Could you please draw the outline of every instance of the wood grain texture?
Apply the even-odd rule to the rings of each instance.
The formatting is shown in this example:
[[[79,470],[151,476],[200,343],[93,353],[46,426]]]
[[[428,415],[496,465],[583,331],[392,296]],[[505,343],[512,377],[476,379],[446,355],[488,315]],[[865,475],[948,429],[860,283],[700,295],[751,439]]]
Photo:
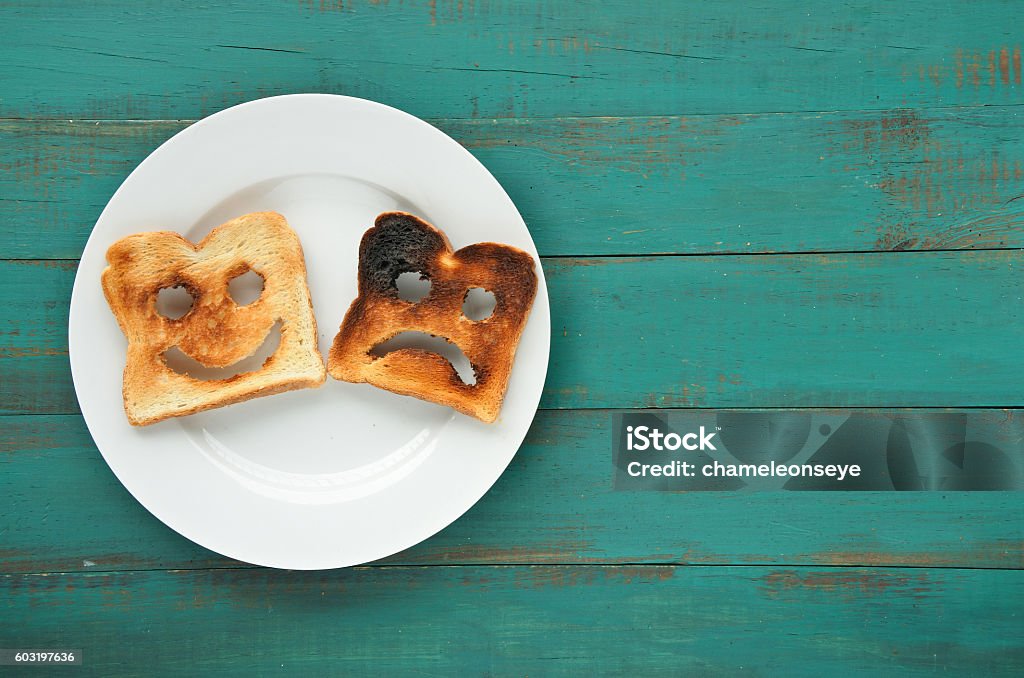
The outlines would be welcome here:
[[[588,563],[765,564],[781,566],[842,565],[1024,569],[1024,504],[1014,492],[798,493],[682,493],[613,491],[611,411],[547,411],[539,414],[522,448],[500,480],[476,506],[437,536],[377,564],[584,564]],[[0,495],[8,499],[0,521],[0,573],[181,569],[236,566],[240,564],[205,550],[167,528],[136,502],[114,477],[96,449],[80,416],[0,416]],[[1024,416],[1020,410],[971,414],[999,421]]]
[[[521,211],[542,254],[564,256],[666,253],[758,253],[1024,247],[1024,121],[1012,106],[813,114],[719,115],[681,117],[433,120],[434,124],[471,150],[500,181]],[[0,250],[6,258],[77,258],[106,201],[138,162],[188,122],[126,122],[0,121]]]
[[[82,649],[83,664],[74,675],[152,675],[156,668],[162,673],[252,675],[581,675],[784,675],[1016,676],[1024,662],[1024,624],[1019,608],[1024,582],[1017,572],[858,568],[833,569],[581,566],[573,567],[528,567],[360,568],[323,573],[247,570],[0,576],[7,613],[19,623],[0,627],[0,641],[7,647],[35,646],[44,637],[50,646]]]
[[[553,311],[551,360],[541,406],[548,408],[885,406],[1020,406],[1024,367],[1013,349],[1019,342],[1024,280],[1020,273],[1024,252],[995,251],[858,254],[544,259],[543,263]],[[0,384],[0,412],[7,414],[77,412],[68,368],[66,322],[75,262],[0,261],[0,293],[8,302],[0,308],[0,365],[5,377]]]
[[[295,1],[256,4],[234,0],[216,3],[162,2],[54,4],[45,0],[20,0],[0,7],[5,49],[0,59],[4,82],[0,117],[193,119],[254,97],[308,91],[352,94],[401,107],[420,117],[498,117],[771,112],[1022,103],[1020,39],[1014,4],[1000,0],[936,7],[923,0],[889,3],[853,0],[809,6],[793,0],[773,4],[605,1],[599,8],[567,0],[531,4],[490,0]]]

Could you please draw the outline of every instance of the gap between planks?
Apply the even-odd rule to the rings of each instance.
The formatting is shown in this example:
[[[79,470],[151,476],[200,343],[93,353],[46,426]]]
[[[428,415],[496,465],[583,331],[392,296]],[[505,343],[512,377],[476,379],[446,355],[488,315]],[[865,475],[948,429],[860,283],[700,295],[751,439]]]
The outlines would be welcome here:
[[[631,407],[608,407],[604,406],[586,407],[538,407],[537,412],[584,412],[588,413],[603,412],[628,412],[643,411],[662,412],[685,411],[708,411],[809,412],[854,410],[859,411],[889,410],[908,411],[959,411],[963,410],[980,411],[1003,411],[1024,409],[1021,404],[962,405],[923,405],[919,406],[897,405],[810,406],[800,407],[760,406],[732,406],[718,407],[708,406],[670,407],[645,406]],[[81,411],[48,412],[36,412],[0,413],[0,421],[7,418],[26,417],[82,417]]]
[[[148,573],[250,572],[263,571],[296,572],[321,572],[405,570],[488,568],[523,569],[551,569],[568,568],[608,570],[630,568],[661,569],[667,568],[684,569],[733,569],[840,570],[926,570],[957,571],[1024,571],[1018,567],[930,565],[893,565],[781,563],[703,563],[649,562],[567,563],[461,563],[369,564],[325,570],[285,570],[245,564],[188,568],[179,567],[165,568],[137,568],[64,571],[59,570],[47,571],[1,572],[0,577],[5,578],[43,576],[85,576]]]
[[[576,115],[458,117],[454,116],[428,116],[421,119],[428,122],[439,121],[482,122],[499,121],[506,122],[510,121],[591,120],[636,120],[674,118],[743,117],[799,115],[877,113],[906,110],[925,112],[951,112],[983,109],[1020,108],[1024,103],[985,103],[981,104],[947,105],[926,105],[868,108],[859,107],[855,108],[805,109],[732,112],[728,111],[708,112],[693,112],[679,111],[638,115],[616,115],[612,114]],[[51,123],[58,122],[124,124],[167,124],[176,123],[191,124],[206,118],[137,118],[47,117],[43,116],[17,117],[0,117],[0,123]],[[270,97],[255,97],[252,101]],[[291,96],[290,93],[275,96]]]
[[[1001,246],[995,247],[913,249],[814,250],[795,250],[748,252],[743,251],[693,252],[608,253],[596,254],[579,254],[539,255],[541,261],[587,260],[596,259],[636,259],[675,258],[730,257],[818,256],[831,255],[877,255],[886,256],[899,254],[916,255],[947,253],[1016,252],[1024,251],[1024,247]],[[0,258],[0,263],[35,262],[50,262],[67,265],[80,263],[80,259],[72,258],[27,257],[21,258]]]

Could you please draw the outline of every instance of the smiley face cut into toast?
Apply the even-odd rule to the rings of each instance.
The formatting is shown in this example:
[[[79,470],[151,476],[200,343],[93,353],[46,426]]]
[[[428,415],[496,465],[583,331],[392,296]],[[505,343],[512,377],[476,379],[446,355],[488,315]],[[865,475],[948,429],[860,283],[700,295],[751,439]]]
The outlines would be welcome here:
[[[329,354],[328,371],[336,379],[358,383],[366,382],[384,389],[445,405],[489,423],[496,420],[507,388],[517,347],[539,284],[532,255],[519,249],[498,243],[475,243],[454,252],[444,232],[415,216],[401,211],[380,214],[360,242],[358,276],[358,296],[348,310]],[[467,357],[475,376],[475,383],[465,383],[451,363],[437,352],[415,347],[398,348],[381,353],[379,349],[399,335],[410,332],[431,335],[454,345]],[[494,312],[484,319],[472,319],[462,312],[468,294],[477,287],[494,295]],[[430,291],[417,302],[401,298],[397,282],[402,273],[418,273],[429,281]]]
[[[266,212],[243,215],[217,227],[197,245],[171,231],[132,234],[114,243],[107,251],[108,266],[102,274],[102,286],[108,303],[129,343],[123,385],[124,408],[131,424],[141,426],[266,395],[321,385],[327,377],[317,345],[316,324],[306,280],[306,269],[300,241],[281,214]],[[189,361],[207,368],[230,368],[262,349],[276,331],[280,343],[261,367],[222,378],[205,379],[174,369],[168,363],[169,353],[179,351]],[[250,271],[262,277],[263,289],[258,299],[244,306],[237,303],[228,292],[229,281]],[[162,289],[184,288],[192,298],[192,307],[178,319],[165,316],[158,308],[158,297]]]

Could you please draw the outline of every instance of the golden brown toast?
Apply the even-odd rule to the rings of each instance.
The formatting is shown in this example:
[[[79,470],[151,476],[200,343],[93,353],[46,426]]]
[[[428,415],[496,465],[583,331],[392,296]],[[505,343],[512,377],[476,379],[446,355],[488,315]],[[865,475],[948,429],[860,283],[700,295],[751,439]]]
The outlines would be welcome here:
[[[130,423],[139,426],[275,393],[321,385],[326,379],[324,364],[317,346],[316,324],[306,280],[306,270],[300,240],[280,213],[249,213],[217,227],[196,246],[175,232],[138,233],[121,239],[109,247],[102,283],[106,299],[129,343],[123,385],[124,406]],[[261,368],[224,378],[202,379],[174,370],[167,363],[167,351],[177,350],[207,368],[226,368],[256,353],[279,327],[280,343]],[[192,307],[180,318],[172,319],[158,312],[157,301],[160,290],[182,286],[193,298]],[[263,289],[258,299],[241,307],[228,293],[229,281],[251,270],[263,278]]]
[[[508,383],[518,343],[526,323],[538,285],[533,256],[517,248],[497,243],[476,243],[454,252],[446,236],[439,229],[413,215],[402,212],[380,214],[361,240],[359,257],[358,296],[348,310],[329,354],[328,371],[334,378],[351,382],[365,382],[398,393],[445,405],[488,423],[497,418]],[[476,384],[464,383],[452,365],[438,354],[417,348],[402,348],[378,357],[371,354],[374,348],[406,331],[439,336],[456,345],[468,358],[476,376]],[[463,303],[471,288],[482,288],[492,293],[496,302],[492,315],[476,322],[463,315]],[[396,279],[405,272],[418,272],[430,280],[430,292],[417,303],[400,299]]]

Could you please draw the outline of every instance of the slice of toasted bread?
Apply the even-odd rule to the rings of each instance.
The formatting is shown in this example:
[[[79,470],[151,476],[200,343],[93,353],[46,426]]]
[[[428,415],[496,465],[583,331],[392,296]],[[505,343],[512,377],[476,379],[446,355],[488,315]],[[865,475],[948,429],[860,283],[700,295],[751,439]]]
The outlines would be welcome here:
[[[328,371],[336,379],[357,383],[366,382],[387,390],[445,405],[486,422],[496,420],[508,385],[516,350],[539,284],[532,255],[504,244],[476,243],[454,252],[445,234],[420,218],[404,212],[390,212],[379,215],[374,224],[362,237],[359,256],[358,296],[349,308],[329,354]],[[377,358],[371,351],[403,332],[422,332],[453,342],[467,357],[476,375],[476,384],[465,384],[452,365],[438,354],[417,348],[400,348]],[[496,305],[489,318],[473,321],[463,314],[463,303],[471,288],[482,288],[494,294]],[[430,280],[430,292],[416,303],[400,298],[396,280],[402,273],[417,272]]]
[[[102,274],[102,287],[111,309],[129,342],[123,385],[124,406],[130,424],[144,425],[279,392],[322,385],[327,376],[317,345],[316,324],[306,280],[306,270],[299,238],[279,213],[249,213],[217,227],[197,245],[174,232],[137,233],[115,242],[107,251],[108,266]],[[280,343],[261,368],[224,378],[202,379],[172,369],[167,362],[166,352],[175,348],[204,367],[225,369],[256,353],[279,326]],[[193,298],[192,307],[181,317],[173,320],[159,313],[157,302],[161,289],[184,287]],[[263,279],[263,290],[257,300],[242,307],[229,295],[228,282],[251,270]]]

